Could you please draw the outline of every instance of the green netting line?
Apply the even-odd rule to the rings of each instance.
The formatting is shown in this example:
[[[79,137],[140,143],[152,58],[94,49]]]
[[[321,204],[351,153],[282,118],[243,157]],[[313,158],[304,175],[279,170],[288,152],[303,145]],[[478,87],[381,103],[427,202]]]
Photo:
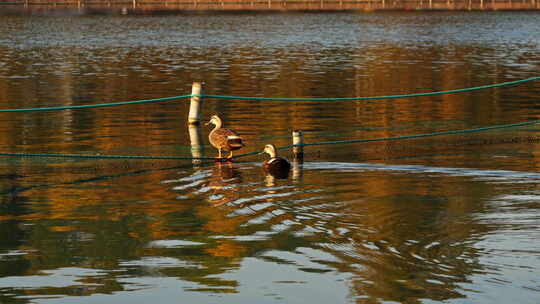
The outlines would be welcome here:
[[[539,80],[540,76],[536,76],[530,78],[519,80],[500,83],[468,88],[443,91],[419,93],[397,95],[360,97],[326,98],[286,98],[256,97],[228,96],[219,95],[193,94],[160,98],[142,100],[86,105],[57,106],[49,107],[30,108],[8,109],[0,109],[0,112],[19,112],[42,111],[68,110],[71,109],[83,109],[118,106],[137,104],[161,102],[166,101],[188,98],[195,96],[207,98],[224,99],[249,100],[262,101],[342,101],[365,100],[391,99],[439,95],[473,91],[485,89],[522,84],[522,83]]]
[[[404,98],[427,96],[440,95],[456,93],[469,92],[473,91],[520,84],[532,81],[539,80],[540,76],[536,76],[530,78],[519,80],[500,83],[475,87],[442,91],[419,93],[396,95],[381,96],[361,97],[326,98],[283,98],[261,97],[224,96],[220,95],[206,95],[204,94],[198,95],[199,97],[221,99],[249,100],[256,101],[343,101],[366,100],[391,99]]]
[[[465,134],[485,131],[497,129],[511,128],[530,125],[536,124],[540,123],[540,119],[531,121],[509,124],[484,127],[471,129],[459,130],[454,130],[437,132],[421,134],[400,136],[380,138],[366,139],[357,139],[345,140],[329,141],[309,143],[305,143],[300,145],[289,145],[276,148],[282,150],[285,149],[289,149],[293,147],[306,146],[331,145],[341,144],[364,143],[370,142],[391,141],[410,139],[446,135]],[[256,152],[251,152],[237,155],[236,157],[244,157],[254,155],[261,152],[255,151]]]
[[[132,101],[121,102],[111,103],[107,103],[88,105],[82,105],[60,106],[51,107],[31,108],[9,109],[0,109],[0,112],[18,112],[41,111],[68,110],[69,109],[83,109],[103,107],[108,107],[128,105],[136,104],[149,103],[153,103],[174,100],[191,97],[193,95],[188,95],[176,96],[168,97],[151,99]]]
[[[91,159],[128,159],[151,160],[215,160],[215,158],[211,158],[201,157],[197,158],[193,157],[171,156],[153,156],[131,155],[105,155],[97,154],[93,155],[89,154],[63,154],[41,153],[22,153],[0,152],[0,156],[23,157],[31,157],[54,158],[68,158]]]
[[[459,130],[454,130],[420,134],[380,138],[366,139],[360,139],[344,140],[307,143],[300,145],[290,145],[278,147],[279,150],[288,149],[297,146],[306,146],[329,145],[359,143],[401,140],[445,135],[464,134],[498,129],[520,127],[540,123],[540,119],[531,121],[509,124],[484,127],[471,129]],[[216,160],[212,157],[193,157],[171,156],[145,156],[135,155],[131,156],[127,155],[105,155],[97,154],[93,155],[75,154],[61,154],[39,153],[20,153],[0,152],[0,156],[27,157],[39,157],[62,158],[75,158],[98,159],[129,159],[152,160]],[[250,156],[259,154],[261,151],[254,151],[234,156],[237,158]]]

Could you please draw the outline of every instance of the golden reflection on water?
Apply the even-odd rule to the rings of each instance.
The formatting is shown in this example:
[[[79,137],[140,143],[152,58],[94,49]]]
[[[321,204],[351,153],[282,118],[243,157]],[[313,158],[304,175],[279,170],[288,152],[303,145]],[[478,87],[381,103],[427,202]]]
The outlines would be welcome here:
[[[201,286],[191,291],[236,292],[238,282],[221,279],[219,275],[231,269],[239,269],[243,258],[261,255],[277,266],[298,263],[299,270],[323,274],[330,271],[350,274],[353,294],[391,300],[398,294],[406,298],[425,298],[440,300],[464,296],[458,284],[472,274],[487,271],[477,261],[481,251],[475,248],[474,243],[496,229],[475,219],[475,214],[484,214],[487,200],[510,186],[502,187],[480,181],[471,183],[471,177],[435,173],[423,175],[410,168],[412,176],[392,172],[392,165],[380,172],[329,165],[331,169],[304,169],[302,184],[295,184],[290,180],[275,180],[269,183],[258,164],[218,164],[197,169],[177,168],[164,170],[156,169],[93,181],[82,181],[63,186],[53,185],[23,191],[24,196],[14,196],[2,204],[23,209],[2,218],[5,231],[17,231],[25,241],[16,247],[26,255],[9,257],[28,265],[12,264],[8,269],[38,275],[40,269],[53,269],[70,265],[106,271],[106,282],[116,282],[118,275],[143,266],[141,274],[178,277]],[[309,258],[317,267],[301,268],[304,262],[273,257],[269,250],[302,252],[303,248],[311,248],[334,257],[332,261],[322,260],[315,255]],[[100,279],[96,286],[86,288],[82,295],[119,290],[116,284],[103,283]],[[195,245],[163,246],[146,246],[156,240],[192,240]],[[28,294],[66,294],[74,287],[55,289],[41,287]],[[97,282],[96,275],[90,275],[78,284]],[[152,257],[172,258],[169,262],[162,260],[152,261]]]
[[[274,179],[261,170],[262,157],[241,158],[231,164],[182,161],[3,158],[0,169],[0,302],[17,303],[50,295],[60,297],[157,293],[171,278],[179,296],[205,301],[209,295],[246,294],[246,288],[255,290],[255,296],[273,302],[311,296],[320,302],[324,294],[355,303],[445,301],[462,298],[489,302],[489,279],[503,280],[508,272],[528,278],[499,286],[510,296],[532,299],[537,279],[522,269],[539,254],[536,247],[526,254],[494,247],[495,242],[524,249],[526,241],[538,232],[535,226],[538,195],[538,140],[528,141],[539,130],[534,126],[467,136],[453,136],[382,143],[306,147],[305,164],[294,166],[288,179]],[[150,46],[131,37],[129,49],[117,48],[115,38],[97,45],[82,44],[79,48],[54,47],[55,36],[39,48],[30,40],[14,49],[0,43],[0,103],[7,108],[96,103],[188,94],[191,81],[204,80],[208,94],[287,97],[372,96],[455,89],[524,78],[535,74],[535,66],[517,64],[525,58],[532,62],[539,56],[534,43],[521,36],[506,39],[506,65],[499,61],[502,45],[488,39],[472,43],[467,39],[445,43],[424,32],[423,15],[342,16],[355,24],[343,23],[338,16],[317,16],[352,34],[365,22],[367,39],[347,43],[338,32],[317,29],[322,37],[337,36],[323,45],[301,36],[288,36],[288,45],[259,40],[256,29],[247,27],[249,46],[239,38],[239,46],[220,35],[225,47],[197,45],[196,52],[176,44],[178,23],[189,22],[202,27],[205,16],[157,19],[171,26],[171,44]],[[538,82],[518,86],[465,94],[389,101],[355,102],[270,102],[204,100],[204,117],[217,113],[246,139],[247,146],[241,152],[260,151],[265,144],[290,145],[291,130],[302,129],[308,142],[396,136],[475,127],[537,119],[536,98],[540,89]],[[192,155],[191,139],[186,124],[187,104],[184,100],[165,103],[83,111],[0,114],[0,151],[134,155]],[[265,16],[260,23],[270,25],[278,21],[288,30],[304,25],[307,38],[317,23],[308,16],[299,25],[284,16]],[[117,19],[69,19],[75,28],[90,24],[100,29],[96,21],[123,24]],[[429,24],[437,34],[457,16],[450,13]],[[213,156],[215,151],[207,144],[208,128],[200,128],[203,146],[196,153]],[[227,15],[209,20],[235,29],[244,25]],[[148,19],[125,19],[135,33],[143,33]],[[42,19],[43,27],[57,30],[63,19]],[[396,25],[405,26],[404,37],[394,41]],[[262,285],[268,292],[252,288],[267,277],[273,280]],[[66,44],[80,41],[68,30]],[[23,35],[30,35],[20,24],[14,27]],[[495,251],[501,260],[486,260]],[[382,42],[376,30],[389,35]],[[516,43],[527,52],[516,54]],[[416,37],[426,42],[409,45]],[[519,24],[531,17],[520,15]],[[203,35],[209,28],[196,29]],[[82,302],[93,297],[75,298]],[[500,31],[507,31],[505,20]]]

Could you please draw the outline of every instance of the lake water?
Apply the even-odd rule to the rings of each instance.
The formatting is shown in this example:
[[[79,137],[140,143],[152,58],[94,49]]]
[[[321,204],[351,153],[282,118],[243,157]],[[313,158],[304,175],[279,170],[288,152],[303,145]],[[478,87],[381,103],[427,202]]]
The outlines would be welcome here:
[[[540,303],[540,125],[472,133],[379,142],[306,147],[304,163],[295,165],[288,179],[276,179],[261,170],[262,155],[238,158],[231,165],[183,160],[92,159],[1,156],[0,165],[0,303],[442,303]],[[193,81],[204,81],[206,94],[264,97],[343,97],[391,95],[467,88],[539,76],[540,60],[540,12],[384,12],[379,13],[195,14],[160,16],[0,16],[0,109],[105,103],[190,94]],[[239,153],[259,151],[269,142],[281,147],[291,143],[291,130],[304,130],[306,142],[378,138],[477,128],[539,119],[540,80],[517,85],[464,93],[415,98],[365,101],[282,101],[204,100],[203,119],[219,113],[226,125],[242,135],[247,145]],[[0,152],[111,155],[164,155],[191,156],[186,99],[166,102],[106,108],[40,112],[0,113]],[[210,128],[202,125],[203,155],[212,158],[216,153],[206,139]],[[289,150],[279,152],[291,159]]]

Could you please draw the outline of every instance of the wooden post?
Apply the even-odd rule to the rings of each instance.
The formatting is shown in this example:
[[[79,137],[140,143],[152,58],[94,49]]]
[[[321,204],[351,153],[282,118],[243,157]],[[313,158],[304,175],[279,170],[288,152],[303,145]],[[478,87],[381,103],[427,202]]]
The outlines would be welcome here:
[[[294,146],[293,149],[294,158],[292,162],[292,180],[296,182],[301,181],[303,173],[302,167],[304,154],[303,148],[304,140],[303,132],[300,130],[294,130],[292,134],[293,136],[293,145],[301,145],[299,146]]]
[[[303,148],[304,141],[303,132],[300,130],[294,130],[292,133],[293,138],[293,142],[294,148],[293,146],[294,159],[300,162],[302,162],[304,153]]]
[[[203,83],[199,82],[194,82],[192,86],[192,96],[190,102],[190,108],[188,118],[188,123],[191,124],[198,125],[200,122],[200,109],[202,101],[201,95],[203,90]]]
[[[191,161],[196,165],[201,163],[201,159],[203,147],[201,137],[201,133],[200,126],[194,124],[190,124],[188,127],[190,140],[191,144],[191,153],[193,158],[195,158]]]

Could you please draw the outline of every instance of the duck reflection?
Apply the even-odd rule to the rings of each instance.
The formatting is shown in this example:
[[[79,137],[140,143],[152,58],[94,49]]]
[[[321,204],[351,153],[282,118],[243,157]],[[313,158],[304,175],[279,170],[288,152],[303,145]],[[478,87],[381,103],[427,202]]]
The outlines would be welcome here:
[[[265,177],[265,185],[268,187],[273,187],[277,184],[275,182],[276,178],[273,175],[269,174],[268,173]]]
[[[238,170],[234,167],[233,163],[227,162],[226,163],[216,162],[212,170],[212,175],[210,178],[209,186],[212,190],[213,194],[209,198],[210,202],[215,206],[223,205],[238,198],[239,194],[236,190],[237,186],[242,183],[242,178]]]

